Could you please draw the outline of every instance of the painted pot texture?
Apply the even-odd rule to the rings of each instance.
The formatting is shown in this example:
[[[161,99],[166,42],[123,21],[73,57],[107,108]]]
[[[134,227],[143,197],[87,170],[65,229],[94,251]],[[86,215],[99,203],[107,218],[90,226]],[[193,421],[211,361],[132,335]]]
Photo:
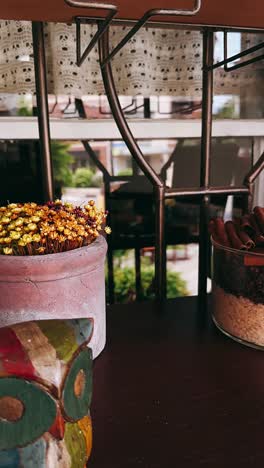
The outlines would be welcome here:
[[[104,265],[107,248],[107,244],[103,236],[99,236],[91,245],[70,251],[40,256],[0,256],[0,327],[33,320],[58,319],[67,319],[89,317],[94,318],[94,333],[90,343],[93,353],[93,358],[96,358],[105,346],[106,334],[105,299],[105,278]]]

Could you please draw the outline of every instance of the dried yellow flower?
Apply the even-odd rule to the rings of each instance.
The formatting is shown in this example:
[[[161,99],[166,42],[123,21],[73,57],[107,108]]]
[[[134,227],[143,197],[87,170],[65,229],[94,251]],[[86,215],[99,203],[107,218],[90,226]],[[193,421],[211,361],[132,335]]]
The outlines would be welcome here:
[[[18,245],[22,247],[25,247],[26,246],[26,242],[21,239],[18,241]]]
[[[13,249],[11,248],[6,247],[4,248],[3,249],[3,253],[6,255],[12,255],[13,251]]]
[[[31,243],[33,239],[31,235],[25,234],[24,234],[22,238],[23,241],[27,244]]]
[[[51,232],[49,238],[50,236],[50,239],[54,240],[58,237],[58,233],[56,232]]]
[[[0,207],[0,242],[1,246],[0,253],[3,253],[3,244],[8,248],[12,248],[15,254],[26,255],[31,255],[43,253],[55,253],[91,244],[104,228],[106,213],[102,210],[96,208],[94,200],[90,200],[84,208],[78,207],[75,208],[71,203],[63,203],[60,199],[54,202],[49,202],[43,206],[36,203],[27,203],[23,204],[11,203],[6,207]],[[104,232],[111,233],[110,227],[106,227]],[[41,244],[40,249],[37,244]]]
[[[8,230],[12,230],[15,229],[16,225],[14,221],[12,223],[11,221],[7,227]]]
[[[12,210],[13,213],[18,214],[22,212],[22,208],[18,207],[14,208]]]
[[[36,242],[40,242],[41,238],[40,234],[34,234],[32,237],[33,241]]]
[[[1,220],[2,224],[10,224],[8,223],[12,220],[8,217],[4,216]]]
[[[40,221],[40,217],[38,216],[33,216],[32,215],[31,220],[33,223],[38,223]]]
[[[12,240],[16,240],[20,239],[21,236],[19,232],[13,231],[11,231],[10,234],[9,234]]]
[[[24,223],[23,217],[22,219],[21,217],[19,218],[15,221],[14,222],[15,226],[22,226]]]
[[[30,231],[35,231],[37,229],[37,225],[34,223],[29,223],[27,227],[29,230]]]

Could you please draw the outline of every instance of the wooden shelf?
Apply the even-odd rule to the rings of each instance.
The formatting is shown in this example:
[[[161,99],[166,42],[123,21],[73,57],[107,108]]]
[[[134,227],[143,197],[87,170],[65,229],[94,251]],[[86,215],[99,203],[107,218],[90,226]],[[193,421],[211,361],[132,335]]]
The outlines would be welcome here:
[[[163,311],[152,303],[116,305],[108,308],[107,343],[105,351],[94,362],[94,388],[92,408],[93,428],[93,450],[89,468],[205,468],[262,467],[264,463],[263,426],[263,395],[264,381],[262,353],[234,342],[217,331],[210,319],[200,320],[196,308],[196,298],[186,298],[167,301]]]
[[[173,17],[155,18],[159,22],[166,21],[177,23],[187,23],[199,25],[216,25],[241,28],[264,28],[263,20],[264,8],[263,0],[224,0],[220,1],[202,0],[202,6],[200,12],[194,17]],[[62,22],[72,22],[75,16],[80,16],[99,17],[105,14],[97,10],[78,9],[69,7],[63,0],[2,0],[0,7],[0,19],[7,19]],[[193,0],[161,0],[160,3],[149,0],[142,1],[136,0],[118,0],[113,2],[118,8],[118,13],[117,18],[124,20],[134,20],[139,18],[148,10],[154,8],[192,8],[194,4]]]

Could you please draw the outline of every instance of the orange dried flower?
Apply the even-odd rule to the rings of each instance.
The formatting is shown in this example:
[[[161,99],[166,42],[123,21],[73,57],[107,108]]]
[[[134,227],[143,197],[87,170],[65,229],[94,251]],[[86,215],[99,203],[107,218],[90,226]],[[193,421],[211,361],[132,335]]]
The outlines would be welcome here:
[[[98,210],[95,205],[94,201],[90,200],[83,208],[79,207],[75,207],[70,203],[63,203],[60,199],[53,202],[49,202],[43,205],[39,205],[33,202],[24,204],[16,203],[12,203],[7,206],[0,207],[0,254],[17,255],[35,255],[60,252],[88,245],[94,241],[103,230],[107,233],[111,232],[110,227],[104,227],[105,219],[107,215],[103,210]]]

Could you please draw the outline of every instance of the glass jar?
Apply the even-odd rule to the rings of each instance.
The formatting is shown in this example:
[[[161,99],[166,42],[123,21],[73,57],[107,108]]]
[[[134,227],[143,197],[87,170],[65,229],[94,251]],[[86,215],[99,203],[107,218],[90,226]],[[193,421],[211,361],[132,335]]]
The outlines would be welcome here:
[[[213,248],[212,291],[213,304],[212,305],[212,314],[213,320],[218,328],[224,333],[230,337],[246,345],[260,349],[264,349],[264,253],[258,252],[254,252],[242,251],[222,246],[212,240]]]

